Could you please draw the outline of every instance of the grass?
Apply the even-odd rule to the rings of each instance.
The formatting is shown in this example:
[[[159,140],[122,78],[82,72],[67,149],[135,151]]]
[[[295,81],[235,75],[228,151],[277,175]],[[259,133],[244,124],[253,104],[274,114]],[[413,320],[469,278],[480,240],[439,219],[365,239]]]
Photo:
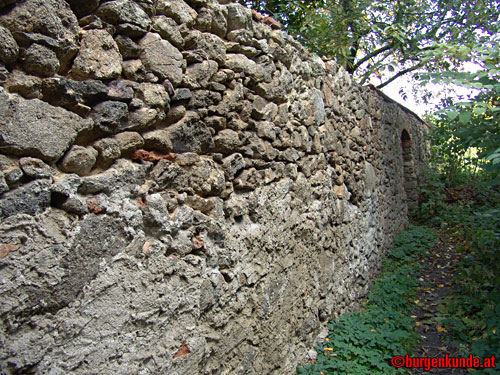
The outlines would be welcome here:
[[[392,356],[410,354],[420,338],[414,330],[413,322],[410,316],[410,309],[419,284],[418,277],[420,266],[416,259],[431,248],[436,240],[435,233],[427,228],[410,225],[397,236],[393,247],[388,253],[383,263],[380,275],[376,278],[361,312],[347,313],[329,323],[329,335],[316,349],[318,353],[317,360],[313,363],[297,369],[297,375],[316,374],[324,375],[328,374],[335,375],[349,374],[354,375],[385,375],[406,373],[404,369],[398,369],[389,364]]]
[[[318,357],[315,362],[297,369],[297,375],[358,375],[397,374],[407,373],[405,369],[392,367],[389,360],[394,356],[411,355],[419,339],[409,312],[418,286],[419,265],[417,258],[429,250],[437,239],[434,228],[438,228],[457,246],[460,253],[453,281],[453,293],[438,306],[438,314],[432,320],[445,328],[447,339],[453,346],[458,347],[462,356],[472,355],[479,358],[500,357],[500,190],[489,182],[470,178],[459,186],[446,186],[443,177],[431,169],[419,191],[423,201],[413,218],[426,226],[411,225],[396,238],[394,246],[388,253],[383,263],[381,273],[375,281],[360,312],[347,313],[329,323],[329,336],[317,346]],[[471,375],[490,375],[498,373],[498,368],[468,369]]]
[[[452,296],[439,307],[440,314],[437,318],[451,334],[449,341],[459,347],[463,355],[471,354],[476,357],[482,358],[494,356],[500,357],[500,263],[499,259],[500,247],[500,209],[489,206],[477,207],[453,207],[447,212],[442,213],[442,217],[446,220],[447,231],[453,241],[460,244],[461,259],[457,265],[458,271],[453,282],[459,288]],[[497,374],[499,369],[479,369],[470,371],[476,375]]]

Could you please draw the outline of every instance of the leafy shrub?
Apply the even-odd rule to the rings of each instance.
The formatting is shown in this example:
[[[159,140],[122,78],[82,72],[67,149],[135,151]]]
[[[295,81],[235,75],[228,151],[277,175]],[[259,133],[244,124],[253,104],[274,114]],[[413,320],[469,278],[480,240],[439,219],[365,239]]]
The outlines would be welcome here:
[[[435,236],[432,231],[421,227],[411,226],[400,234],[395,240],[394,247],[389,251],[383,264],[381,273],[374,283],[361,312],[348,313],[329,323],[329,336],[317,347],[318,357],[315,363],[297,369],[297,375],[318,374],[342,375],[347,374],[355,375],[400,374],[406,371],[391,366],[389,360],[396,355],[410,354],[418,339],[409,312],[418,282],[419,265],[416,261],[417,256],[427,251],[435,243]]]
[[[451,230],[463,244],[460,249],[462,256],[457,266],[457,273],[454,283],[460,287],[454,295],[440,307],[441,317],[439,318],[452,334],[451,341],[462,348],[464,355],[472,354],[481,358],[499,355],[500,348],[500,263],[497,261],[500,249],[500,209],[488,207],[468,207],[463,209],[459,218],[451,215],[445,217],[451,226]],[[476,374],[494,374],[498,370],[492,369],[481,369],[474,372]]]

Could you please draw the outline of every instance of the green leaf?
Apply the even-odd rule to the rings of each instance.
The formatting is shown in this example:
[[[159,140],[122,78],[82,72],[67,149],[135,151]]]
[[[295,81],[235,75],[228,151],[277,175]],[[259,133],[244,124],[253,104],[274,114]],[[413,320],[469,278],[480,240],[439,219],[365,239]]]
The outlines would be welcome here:
[[[474,82],[470,83],[470,86],[474,88],[481,89],[483,88],[483,84],[479,82]]]
[[[452,121],[456,119],[458,115],[458,112],[454,111],[449,111],[447,114],[449,120]]]
[[[475,107],[474,109],[473,107],[473,112],[478,115],[481,115],[485,113],[486,112],[486,108],[481,108]]]
[[[459,118],[460,123],[465,125],[466,124],[471,120],[472,114],[471,112],[465,111],[460,113]]]

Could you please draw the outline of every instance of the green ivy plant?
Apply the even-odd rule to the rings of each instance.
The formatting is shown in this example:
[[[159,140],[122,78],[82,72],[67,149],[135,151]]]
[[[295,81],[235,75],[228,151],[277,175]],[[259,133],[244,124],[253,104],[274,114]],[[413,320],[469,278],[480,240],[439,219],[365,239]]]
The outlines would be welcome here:
[[[436,241],[436,236],[431,230],[411,225],[397,236],[393,247],[388,253],[383,263],[381,273],[374,282],[361,311],[348,313],[329,323],[329,336],[316,348],[318,355],[316,362],[297,369],[297,375],[321,374],[342,375],[346,374],[355,375],[402,374],[405,370],[392,367],[389,362],[392,356],[410,354],[419,339],[409,314],[419,281],[418,277],[419,265],[416,258],[430,249]]]

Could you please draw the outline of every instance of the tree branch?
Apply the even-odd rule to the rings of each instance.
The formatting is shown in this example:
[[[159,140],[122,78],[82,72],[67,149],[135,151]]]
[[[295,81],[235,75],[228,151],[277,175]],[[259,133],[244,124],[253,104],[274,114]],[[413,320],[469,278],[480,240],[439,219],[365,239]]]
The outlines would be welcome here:
[[[358,61],[353,67],[353,71],[355,71],[363,64],[375,56],[392,48],[393,48],[393,43],[391,43],[374,51],[370,53]]]
[[[398,73],[392,77],[388,80],[384,82],[377,86],[375,86],[379,89],[380,89],[384,87],[390,83],[403,75],[407,73],[418,69],[422,67],[420,66],[422,65],[418,64],[414,66],[403,70]]]

